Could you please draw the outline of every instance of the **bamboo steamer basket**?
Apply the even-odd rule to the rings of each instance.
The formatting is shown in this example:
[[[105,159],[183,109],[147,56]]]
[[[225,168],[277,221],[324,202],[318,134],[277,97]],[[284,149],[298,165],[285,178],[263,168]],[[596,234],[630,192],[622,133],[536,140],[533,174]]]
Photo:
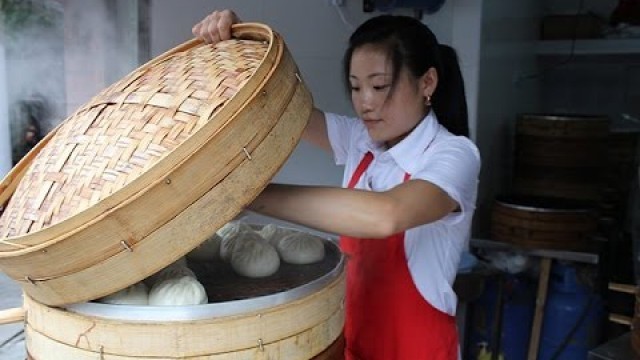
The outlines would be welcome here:
[[[597,218],[595,209],[587,203],[580,201],[570,201],[566,199],[531,197],[517,196],[513,195],[496,198],[492,206],[491,221],[491,235],[492,239],[527,248],[533,248],[580,251],[598,251],[598,246],[594,237],[597,230]]]
[[[144,65],[100,93],[63,122],[16,165],[0,184],[0,203],[5,207],[0,222],[0,269],[20,284],[28,300],[50,306],[84,302],[110,294],[146,278],[183,256],[232,219],[261,192],[297,145],[312,108],[312,100],[281,37],[267,26],[260,24],[238,24],[232,28],[234,39],[211,46],[195,40],[184,43]]]
[[[514,177],[513,182],[513,191],[519,195],[595,201],[601,200],[604,181],[603,171],[605,167],[607,155],[607,143],[609,132],[609,118],[602,116],[543,114],[523,114],[518,117],[516,124]]]
[[[50,307],[25,296],[25,333],[27,352],[30,359],[41,360],[85,360],[102,359],[106,360],[141,359],[274,359],[343,359],[344,340],[341,334],[344,321],[343,303],[345,287],[344,259],[336,245],[329,241],[325,246],[331,256],[327,255],[329,270],[313,280],[288,290],[251,298],[201,305],[176,307],[112,305],[92,302],[68,305],[62,308]]]

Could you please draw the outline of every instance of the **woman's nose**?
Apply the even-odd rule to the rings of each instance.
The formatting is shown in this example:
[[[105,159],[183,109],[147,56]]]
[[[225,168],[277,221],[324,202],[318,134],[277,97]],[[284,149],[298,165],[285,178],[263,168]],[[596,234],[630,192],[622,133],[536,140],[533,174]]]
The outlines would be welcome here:
[[[375,109],[375,103],[373,95],[371,91],[363,91],[361,94],[360,99],[361,107],[364,113],[366,111],[371,111]]]

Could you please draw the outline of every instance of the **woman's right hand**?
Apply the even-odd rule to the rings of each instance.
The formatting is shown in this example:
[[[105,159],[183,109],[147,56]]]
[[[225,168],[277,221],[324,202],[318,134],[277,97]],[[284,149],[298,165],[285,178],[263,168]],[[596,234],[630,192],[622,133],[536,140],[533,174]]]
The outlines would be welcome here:
[[[193,27],[192,32],[196,37],[201,39],[207,43],[214,44],[221,41],[231,39],[231,26],[236,23],[240,23],[240,20],[234,12],[230,10],[222,10],[220,11],[214,11]]]

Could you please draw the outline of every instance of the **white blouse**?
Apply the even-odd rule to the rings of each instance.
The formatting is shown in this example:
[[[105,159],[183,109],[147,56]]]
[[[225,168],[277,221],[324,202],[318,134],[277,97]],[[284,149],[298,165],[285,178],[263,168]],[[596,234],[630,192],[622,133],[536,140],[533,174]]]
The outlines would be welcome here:
[[[405,251],[409,269],[417,289],[432,306],[453,316],[456,310],[457,298],[452,288],[462,252],[467,249],[476,200],[480,162],[479,150],[467,137],[451,135],[438,121],[432,111],[408,136],[388,151],[372,140],[360,119],[325,113],[329,139],[333,150],[336,163],[345,166],[343,181],[345,187],[366,152],[371,151],[374,155],[374,160],[355,187],[375,191],[384,191],[403,183],[405,173],[409,173],[412,179],[422,179],[438,186],[459,204],[462,211],[450,214],[435,222],[407,230],[405,234]]]

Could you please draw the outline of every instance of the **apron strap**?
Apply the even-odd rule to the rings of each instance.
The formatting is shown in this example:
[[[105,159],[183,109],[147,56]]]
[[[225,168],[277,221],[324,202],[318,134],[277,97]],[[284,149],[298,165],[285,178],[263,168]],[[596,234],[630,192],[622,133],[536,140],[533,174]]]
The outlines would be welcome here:
[[[365,154],[363,158],[357,167],[348,184],[348,188],[354,188],[357,183],[361,177],[373,160],[374,156],[370,151]]]

